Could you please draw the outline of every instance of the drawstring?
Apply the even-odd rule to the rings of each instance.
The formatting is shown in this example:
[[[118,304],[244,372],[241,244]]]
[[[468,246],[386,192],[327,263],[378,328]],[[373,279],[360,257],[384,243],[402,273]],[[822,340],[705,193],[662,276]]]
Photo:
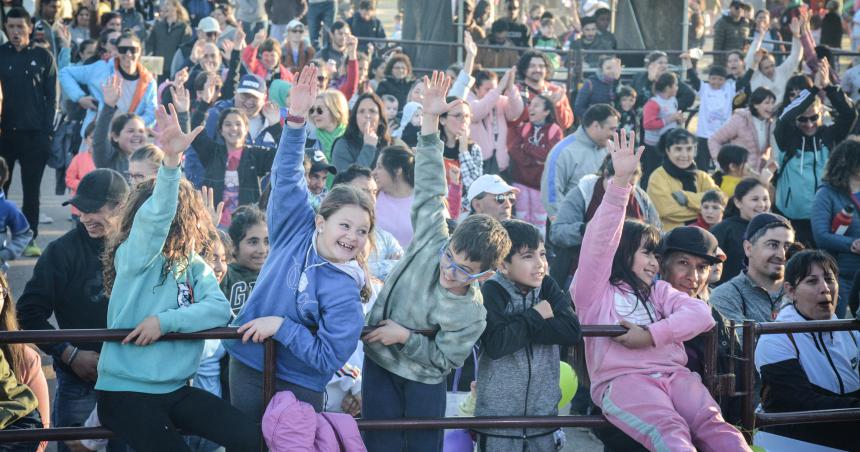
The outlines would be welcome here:
[[[805,136],[803,136],[802,139],[801,159],[800,162],[800,175],[803,176],[804,166],[805,143]]]

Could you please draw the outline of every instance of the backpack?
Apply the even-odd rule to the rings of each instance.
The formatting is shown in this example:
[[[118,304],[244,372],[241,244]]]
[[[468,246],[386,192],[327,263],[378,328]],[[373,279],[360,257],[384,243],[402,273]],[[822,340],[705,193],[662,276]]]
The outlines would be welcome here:
[[[277,393],[266,408],[262,423],[263,436],[270,451],[275,452],[367,452],[355,421],[351,416],[341,413],[316,413],[311,405],[296,399],[295,395],[288,390]]]

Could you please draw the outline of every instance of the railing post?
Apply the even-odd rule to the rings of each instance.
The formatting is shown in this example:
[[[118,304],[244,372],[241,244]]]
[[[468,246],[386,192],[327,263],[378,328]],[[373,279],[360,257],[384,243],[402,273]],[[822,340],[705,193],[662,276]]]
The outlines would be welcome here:
[[[275,341],[271,338],[269,338],[264,341],[264,370],[263,375],[264,379],[263,386],[263,406],[266,407],[274,396],[275,392],[276,370],[276,352]]]
[[[742,371],[742,376],[744,388],[744,393],[742,396],[742,414],[741,418],[742,432],[748,443],[752,444],[753,431],[755,427],[755,416],[753,403],[754,399],[753,395],[755,383],[754,378],[754,347],[756,336],[755,322],[746,319],[743,324],[743,340],[742,349],[745,360]]]
[[[717,329],[720,325],[717,325],[706,333],[704,339],[705,343],[704,350],[705,355],[703,365],[704,383],[714,399],[719,400],[720,392],[718,382],[720,381],[716,378],[717,344]]]

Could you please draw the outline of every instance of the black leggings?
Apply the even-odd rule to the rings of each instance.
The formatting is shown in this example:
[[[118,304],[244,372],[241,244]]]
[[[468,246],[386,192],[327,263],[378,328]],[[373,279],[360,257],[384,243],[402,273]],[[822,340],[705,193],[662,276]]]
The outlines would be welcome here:
[[[140,452],[155,451],[190,451],[178,430],[198,435],[222,445],[229,451],[240,451],[259,452],[261,444],[261,428],[259,423],[240,412],[226,401],[198,388],[183,387],[175,391],[164,394],[152,394],[132,392],[99,391],[98,414],[102,425],[109,428],[128,443],[131,448]]]

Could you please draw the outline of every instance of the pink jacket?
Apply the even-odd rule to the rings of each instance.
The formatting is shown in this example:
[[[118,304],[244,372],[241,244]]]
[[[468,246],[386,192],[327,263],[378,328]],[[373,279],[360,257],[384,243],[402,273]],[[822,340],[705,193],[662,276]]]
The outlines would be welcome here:
[[[264,414],[262,424],[263,435],[270,452],[368,452],[358,431],[356,421],[350,415],[339,413],[316,413],[311,405],[297,400],[291,391],[283,391],[277,393],[270,402]]]
[[[666,281],[657,281],[652,287],[649,303],[655,308],[658,320],[648,326],[655,345],[644,349],[629,349],[607,337],[585,337],[585,348],[593,400],[600,401],[607,386],[614,378],[629,374],[650,374],[660,372],[688,372],[685,366],[687,358],[683,342],[711,329],[715,323],[706,304],[674,289]],[[620,242],[626,207],[632,187],[622,188],[610,183],[599,207],[586,229],[581,248],[578,269],[570,289],[582,325],[618,325],[621,317],[615,310],[615,296],[628,294],[609,282],[613,258]]]
[[[498,88],[489,91],[483,98],[479,99],[472,93],[468,94],[467,100],[472,110],[471,139],[480,147],[484,161],[490,159],[495,148],[496,157],[500,170],[504,170],[508,168],[510,160],[507,148],[507,138],[508,122],[516,120],[524,112],[524,104],[518,88],[514,85],[508,95],[502,95]]]
[[[767,145],[764,149],[760,149],[753,116],[749,109],[737,109],[731,117],[721,128],[714,132],[708,140],[708,146],[711,157],[716,163],[720,147],[729,144],[741,146],[749,151],[748,166],[756,171],[760,171],[765,162],[771,159],[771,143],[773,128],[773,120],[766,122],[765,136]]]

